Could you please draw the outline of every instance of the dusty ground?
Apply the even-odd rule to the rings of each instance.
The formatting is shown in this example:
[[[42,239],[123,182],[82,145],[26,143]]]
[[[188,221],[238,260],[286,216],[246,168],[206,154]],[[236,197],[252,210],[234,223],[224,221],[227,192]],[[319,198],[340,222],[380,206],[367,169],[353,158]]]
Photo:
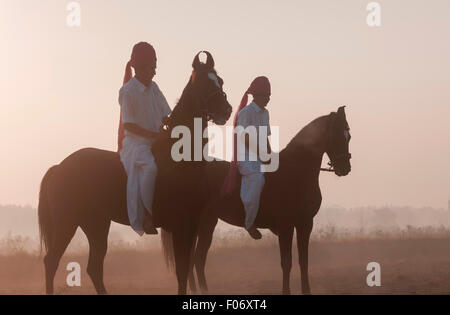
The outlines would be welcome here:
[[[406,240],[362,240],[333,242],[329,241],[315,241],[310,245],[310,277],[313,294],[425,294],[450,293],[450,239],[408,239]],[[281,287],[281,272],[277,243],[271,240],[258,245],[216,247],[210,253],[207,270],[211,294],[279,294]],[[112,248],[108,253],[105,263],[105,283],[111,294],[171,294],[176,292],[176,276],[167,270],[160,249],[141,250]],[[0,256],[0,294],[43,294],[44,280],[42,260],[37,255],[20,253]],[[87,254],[67,254],[63,257],[55,281],[56,294],[91,294],[95,293],[91,282],[84,270],[87,264]],[[71,261],[78,261],[83,268],[81,288],[68,288],[65,283],[67,272],[64,267]],[[375,261],[381,264],[381,287],[371,288],[366,285],[366,266],[369,261]],[[298,261],[295,246],[294,248],[293,271],[291,277],[293,293],[298,294],[300,290]]]

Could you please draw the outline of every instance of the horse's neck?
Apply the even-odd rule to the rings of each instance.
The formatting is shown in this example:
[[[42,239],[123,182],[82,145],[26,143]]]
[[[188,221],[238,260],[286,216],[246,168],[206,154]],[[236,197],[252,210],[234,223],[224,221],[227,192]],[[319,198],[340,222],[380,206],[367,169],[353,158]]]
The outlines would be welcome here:
[[[328,123],[329,121],[328,116],[322,116],[306,126],[292,139],[285,149],[280,152],[280,165],[284,163],[298,165],[297,169],[299,170],[307,168],[319,169],[322,161],[322,158],[325,152],[328,138]]]
[[[185,126],[189,128],[189,129],[193,128],[194,124],[194,118],[203,118],[199,114],[195,112],[196,107],[195,105],[196,99],[190,82],[183,91],[183,92],[177,104],[173,110],[171,115],[172,127],[179,126]],[[207,126],[207,123],[202,121],[202,125]]]
[[[287,148],[292,146],[294,148],[302,148],[307,151],[314,152],[314,153],[323,155],[325,151],[327,143],[328,135],[328,128],[329,116],[322,116],[313,121],[303,128],[291,141],[288,145]]]
[[[195,128],[194,129],[196,119],[201,119],[201,135],[203,135],[203,131],[208,125],[206,118],[202,116],[197,113],[192,112],[191,108],[194,108],[193,104],[187,104],[185,100],[180,100],[176,107],[175,107],[171,116],[171,129],[172,129],[178,126],[182,126],[187,127],[190,131],[192,140],[195,136],[199,136],[194,134]]]
[[[193,121],[194,115],[191,109],[194,106],[191,106],[192,98],[184,92],[183,94],[175,107],[172,112],[171,117],[171,121],[172,127],[178,126],[180,125],[187,126],[192,119]]]
[[[186,87],[179,101],[175,107],[171,115],[171,130],[176,127],[181,126],[186,127],[189,131],[190,135],[191,149],[191,158],[194,159],[195,141],[196,138],[201,137],[202,139],[202,161],[203,159],[203,149],[204,145],[208,142],[208,139],[203,138],[203,130],[207,127],[207,123],[206,118],[201,116],[197,113],[193,112],[196,107],[194,103],[195,99],[192,94],[192,90]],[[195,123],[195,119],[201,119],[201,130],[196,130]],[[178,140],[172,139],[172,143]]]

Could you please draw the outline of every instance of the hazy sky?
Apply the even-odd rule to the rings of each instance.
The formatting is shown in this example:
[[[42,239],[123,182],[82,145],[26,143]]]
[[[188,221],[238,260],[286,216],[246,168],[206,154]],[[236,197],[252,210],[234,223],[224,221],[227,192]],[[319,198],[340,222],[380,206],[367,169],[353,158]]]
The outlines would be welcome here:
[[[267,75],[272,83],[272,100],[269,107],[272,125],[280,126],[282,148],[300,128],[316,117],[337,109],[341,105],[347,105],[347,115],[352,134],[352,173],[343,179],[327,173],[320,176],[325,204],[350,207],[364,205],[401,205],[445,207],[450,196],[450,6],[449,0],[417,1],[410,0],[378,1],[382,6],[381,28],[370,28],[366,23],[368,0],[254,1],[221,1],[81,0],[81,28],[71,28],[66,25],[66,0],[0,0],[0,7],[0,115],[0,204],[11,203],[36,205],[40,180],[47,169],[78,149],[87,146],[115,150],[119,108],[117,98],[125,66],[135,42],[150,41],[157,50],[158,58],[157,82],[173,108],[190,75],[192,59],[199,50],[207,49],[213,53],[218,71],[225,82],[225,88],[235,109],[252,79],[259,75]]]

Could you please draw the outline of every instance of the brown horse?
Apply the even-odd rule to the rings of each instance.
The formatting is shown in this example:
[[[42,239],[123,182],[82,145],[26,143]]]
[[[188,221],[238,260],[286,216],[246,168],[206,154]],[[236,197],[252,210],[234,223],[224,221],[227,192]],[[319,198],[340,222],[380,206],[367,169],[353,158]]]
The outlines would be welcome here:
[[[279,168],[275,173],[265,173],[266,181],[261,197],[260,207],[256,222],[257,227],[270,229],[274,234],[278,235],[283,275],[283,294],[290,294],[290,274],[292,262],[292,244],[294,228],[296,232],[301,274],[302,293],[310,294],[310,286],[308,276],[308,246],[313,224],[313,219],[319,210],[322,199],[319,183],[319,177],[323,155],[327,153],[335,175],[344,176],[351,171],[349,147],[350,135],[344,107],[340,107],[337,112],[316,119],[301,130],[279,154]],[[191,254],[193,258],[191,268],[195,267],[200,288],[203,293],[207,293],[208,289],[205,274],[205,265],[208,251],[211,245],[213,233],[219,218],[232,225],[243,227],[245,217],[243,205],[239,195],[239,186],[230,197],[221,198],[220,191],[230,163],[223,161],[216,161],[208,164],[207,171],[208,183],[212,192],[199,227],[197,243],[195,249]],[[191,290],[197,290],[192,268],[189,277]],[[170,254],[170,248],[166,248],[165,252]]]
[[[38,211],[41,240],[47,252],[44,258],[46,281],[46,292],[52,295],[54,276],[61,257],[79,226],[88,238],[90,250],[87,271],[98,293],[105,294],[106,290],[103,281],[103,264],[107,249],[107,239],[111,221],[129,225],[126,203],[126,186],[127,178],[118,153],[89,148],[75,152],[58,165],[51,168],[42,179]],[[185,294],[189,269],[190,255],[202,209],[204,209],[205,195],[207,190],[204,169],[205,161],[184,161],[177,163],[171,158],[171,146],[177,139],[167,138],[155,143],[153,151],[158,168],[158,174],[156,182],[155,201],[153,211],[155,224],[173,233],[179,294]],[[201,64],[198,53],[193,62],[194,71],[178,103],[172,113],[168,127],[168,133],[176,126],[186,126],[193,135],[194,118],[202,118],[202,127],[206,128],[208,119],[222,126],[229,119],[232,109],[222,88],[223,82],[214,69],[214,62],[210,53],[206,52],[207,62]],[[208,140],[203,139],[203,145]]]

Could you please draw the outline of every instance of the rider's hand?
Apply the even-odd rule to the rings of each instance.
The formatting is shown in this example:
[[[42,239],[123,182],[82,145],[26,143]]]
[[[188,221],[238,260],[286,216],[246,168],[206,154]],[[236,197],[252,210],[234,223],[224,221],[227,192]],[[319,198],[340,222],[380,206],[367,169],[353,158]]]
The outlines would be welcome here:
[[[169,116],[166,116],[162,118],[162,122],[163,126],[167,126],[168,125],[170,120]]]

